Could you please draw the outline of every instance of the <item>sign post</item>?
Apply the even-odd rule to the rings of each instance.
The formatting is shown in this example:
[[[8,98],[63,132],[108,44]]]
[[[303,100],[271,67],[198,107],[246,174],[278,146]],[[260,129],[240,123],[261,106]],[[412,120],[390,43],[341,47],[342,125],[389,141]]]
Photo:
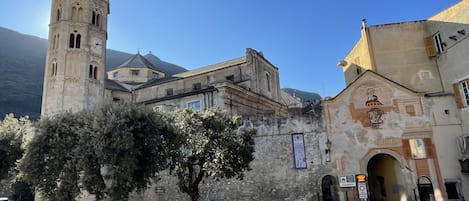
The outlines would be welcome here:
[[[367,175],[365,174],[357,174],[356,176],[357,184],[357,188],[360,201],[368,201],[368,197],[367,180]]]

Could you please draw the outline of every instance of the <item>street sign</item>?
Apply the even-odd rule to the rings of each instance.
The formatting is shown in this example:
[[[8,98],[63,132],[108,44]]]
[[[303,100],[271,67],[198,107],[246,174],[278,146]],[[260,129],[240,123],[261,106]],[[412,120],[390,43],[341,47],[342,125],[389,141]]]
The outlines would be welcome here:
[[[353,175],[347,175],[343,176],[338,176],[339,184],[340,187],[355,187],[356,185],[355,176]]]
[[[357,183],[365,183],[367,180],[367,175],[365,174],[358,174],[356,175]]]
[[[366,183],[357,183],[357,187],[360,200],[361,199],[367,199],[368,197],[368,195]]]

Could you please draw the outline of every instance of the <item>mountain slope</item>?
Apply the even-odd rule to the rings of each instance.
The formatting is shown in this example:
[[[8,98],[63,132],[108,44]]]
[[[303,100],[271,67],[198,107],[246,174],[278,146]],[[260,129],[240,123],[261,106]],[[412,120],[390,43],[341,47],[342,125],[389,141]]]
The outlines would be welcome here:
[[[303,105],[306,105],[313,102],[319,101],[321,98],[321,96],[319,94],[311,92],[308,92],[296,89],[288,88],[283,88],[282,90],[295,97],[296,97],[300,98],[303,103]]]
[[[44,70],[47,48],[47,40],[34,36],[22,34],[5,28],[0,27],[0,119],[3,119],[4,115],[8,113],[13,113],[17,116],[23,116],[28,115],[32,119],[37,119],[40,115]],[[107,49],[106,54],[106,62],[105,71],[108,71],[118,66],[128,59],[132,54],[114,50]],[[155,56],[150,54],[145,56],[156,66],[161,69],[168,75],[182,72],[187,70],[179,66],[161,60]]]

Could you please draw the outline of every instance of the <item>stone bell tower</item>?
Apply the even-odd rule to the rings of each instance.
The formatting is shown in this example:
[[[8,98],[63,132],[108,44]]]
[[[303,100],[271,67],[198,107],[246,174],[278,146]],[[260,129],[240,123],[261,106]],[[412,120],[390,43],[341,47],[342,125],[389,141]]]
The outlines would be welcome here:
[[[77,111],[89,108],[103,99],[104,87],[104,75],[105,57],[107,34],[107,23],[109,11],[109,0],[52,0],[51,15],[49,29],[49,40],[45,68],[41,115],[52,115],[68,110]]]

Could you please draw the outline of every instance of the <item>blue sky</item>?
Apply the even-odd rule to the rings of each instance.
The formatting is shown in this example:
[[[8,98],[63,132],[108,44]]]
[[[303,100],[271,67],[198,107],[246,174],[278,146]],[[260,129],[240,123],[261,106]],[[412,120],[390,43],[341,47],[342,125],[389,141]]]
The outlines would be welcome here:
[[[460,0],[357,0],[352,1],[340,0],[180,0],[111,0],[111,10],[108,27],[108,48],[135,54],[139,50],[143,55],[150,51],[163,60],[180,65],[188,69],[192,69],[243,56],[246,48],[253,48],[264,53],[265,57],[279,68],[281,87],[288,87],[318,93],[322,96],[334,96],[345,87],[342,69],[336,66],[337,62],[345,57],[360,37],[361,19],[366,18],[369,25],[426,19]],[[47,39],[51,0],[2,0],[0,16],[0,26]]]

